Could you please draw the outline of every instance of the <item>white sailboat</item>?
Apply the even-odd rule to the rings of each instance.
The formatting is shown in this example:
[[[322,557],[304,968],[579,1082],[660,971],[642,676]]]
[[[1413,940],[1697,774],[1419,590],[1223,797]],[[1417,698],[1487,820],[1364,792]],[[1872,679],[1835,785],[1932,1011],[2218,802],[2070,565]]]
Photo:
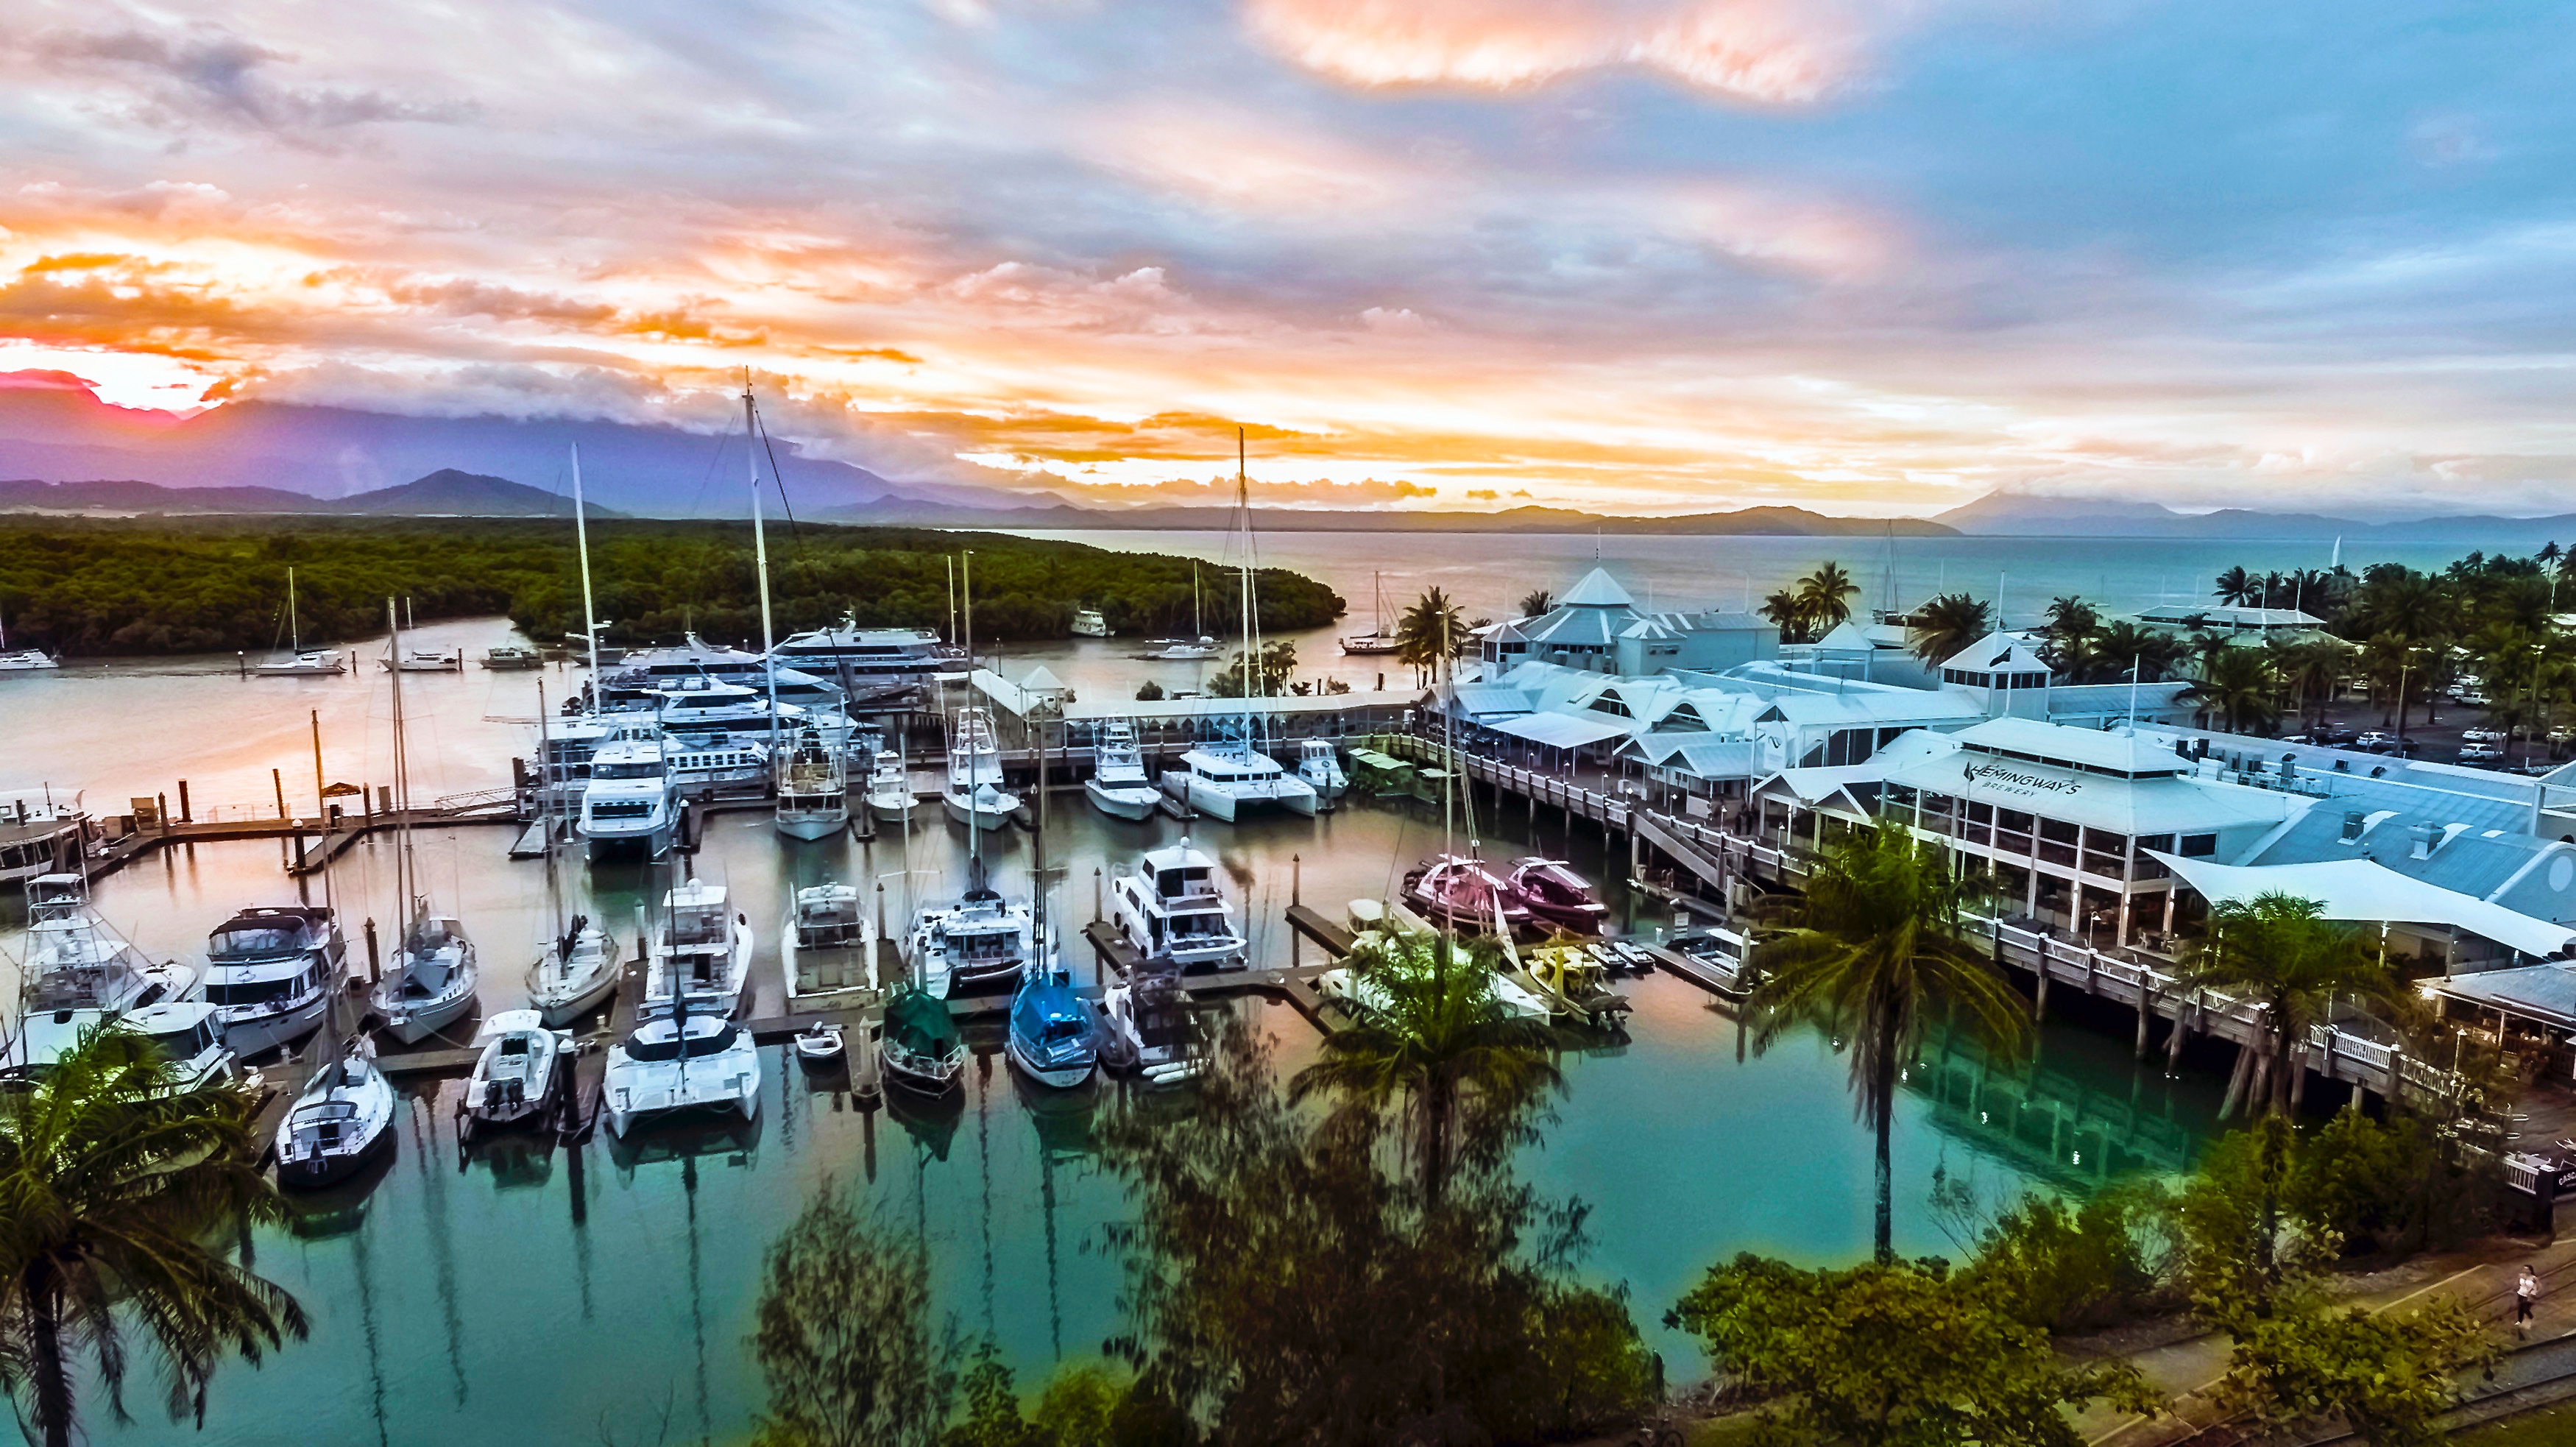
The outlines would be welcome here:
[[[761,1083],[760,1059],[751,1034],[720,1014],[692,1013],[684,1000],[674,1012],[645,1019],[609,1051],[603,1074],[603,1099],[611,1132],[622,1138],[647,1118],[691,1111],[736,1112],[747,1121],[757,1113]]]
[[[1122,719],[1101,723],[1095,741],[1095,765],[1093,775],[1085,781],[1085,792],[1091,803],[1105,815],[1131,821],[1143,821],[1154,814],[1163,796],[1148,776],[1133,726]]]
[[[270,677],[336,676],[346,673],[346,662],[338,650],[301,650],[294,568],[288,568],[288,617],[289,647],[286,653],[251,667],[250,672],[256,675]]]
[[[527,971],[526,984],[531,1004],[546,1027],[564,1028],[609,1000],[617,988],[619,972],[614,950],[605,932],[592,925],[586,914],[576,913],[566,923],[562,909],[559,850],[566,826],[554,810],[555,790],[540,786],[537,802],[544,836],[549,918],[558,928]],[[552,759],[544,690],[539,684],[540,761]]]
[[[455,917],[433,913],[413,855],[407,747],[400,669],[392,673],[392,720],[399,841],[396,853],[396,885],[404,931],[394,967],[377,986],[372,1003],[388,1031],[405,1044],[415,1044],[440,1032],[475,1007],[479,971],[475,948]],[[393,599],[387,598],[387,612],[394,647],[399,650],[401,637]]]
[[[1380,573],[1372,572],[1374,620],[1372,628],[1366,633],[1342,637],[1337,642],[1344,655],[1365,656],[1393,654],[1403,646],[1397,637],[1387,631],[1385,617],[1385,601]]]
[[[1205,634],[1198,567],[1193,562],[1193,639],[1159,639],[1149,641],[1144,652],[1136,656],[1147,661],[1174,662],[1204,662],[1214,660],[1220,652],[1216,638]]]
[[[1266,696],[1266,679],[1260,663],[1263,651],[1256,625],[1257,601],[1252,555],[1253,542],[1242,436],[1239,430],[1238,494],[1241,552],[1238,565],[1245,710],[1233,720],[1221,721],[1222,737],[1196,745],[1182,755],[1177,788],[1194,810],[1229,823],[1248,810],[1277,808],[1312,818],[1320,803],[1315,788],[1299,775],[1290,772],[1257,745],[1262,723],[1252,700]]]

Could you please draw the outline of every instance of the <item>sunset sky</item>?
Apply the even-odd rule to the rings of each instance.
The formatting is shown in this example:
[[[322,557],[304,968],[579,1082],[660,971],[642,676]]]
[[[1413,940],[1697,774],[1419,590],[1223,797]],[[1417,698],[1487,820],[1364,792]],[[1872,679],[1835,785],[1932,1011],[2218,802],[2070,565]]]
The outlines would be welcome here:
[[[413,411],[720,422],[743,366],[757,370],[780,430],[890,476],[1163,498],[1229,469],[1240,422],[1265,480],[1348,483],[1289,495],[1415,505],[1530,500],[1636,512],[1792,502],[1844,513],[1933,512],[2001,485],[2195,505],[2566,511],[2576,469],[2576,19],[2568,7],[1889,0],[874,0],[869,3],[213,3],[176,7],[8,0],[0,36],[0,370],[67,370],[125,404],[181,408],[254,396]]]

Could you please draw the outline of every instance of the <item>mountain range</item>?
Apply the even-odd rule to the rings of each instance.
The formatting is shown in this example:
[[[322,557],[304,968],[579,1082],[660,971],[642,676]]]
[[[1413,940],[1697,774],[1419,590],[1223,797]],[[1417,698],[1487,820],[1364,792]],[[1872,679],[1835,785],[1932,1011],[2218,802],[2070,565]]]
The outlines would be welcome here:
[[[497,477],[444,469],[413,481],[330,500],[276,488],[251,486],[171,487],[138,481],[47,482],[31,480],[0,481],[0,510],[121,515],[291,514],[298,515],[531,517],[570,517],[570,497]],[[585,503],[592,518],[627,517],[626,512]]]
[[[2396,541],[2492,548],[2534,548],[2553,539],[2576,540],[2576,514],[2529,517],[2451,514],[2394,519],[2228,509],[2189,515],[2156,504],[2099,499],[2045,497],[2000,490],[1934,516],[1935,521],[1971,536],[2211,539],[2215,540]]]

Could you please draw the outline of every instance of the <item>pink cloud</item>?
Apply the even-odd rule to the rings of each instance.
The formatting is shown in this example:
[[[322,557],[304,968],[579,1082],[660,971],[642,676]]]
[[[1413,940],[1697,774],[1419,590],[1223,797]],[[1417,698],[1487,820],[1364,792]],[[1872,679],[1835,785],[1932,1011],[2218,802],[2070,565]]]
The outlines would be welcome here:
[[[1248,0],[1251,25],[1270,43],[1305,66],[1363,85],[1444,84],[1506,89],[1541,84],[1578,71],[1629,65],[1659,71],[1699,88],[1769,104],[1811,103],[1833,92],[1857,70],[1861,26],[1851,8],[1825,0]]]

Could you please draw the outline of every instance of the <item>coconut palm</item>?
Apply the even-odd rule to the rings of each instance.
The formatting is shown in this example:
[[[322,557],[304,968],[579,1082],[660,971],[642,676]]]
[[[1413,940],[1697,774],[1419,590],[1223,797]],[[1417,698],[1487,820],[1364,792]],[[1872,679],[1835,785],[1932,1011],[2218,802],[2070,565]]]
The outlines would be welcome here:
[[[1982,952],[1958,934],[1968,889],[1951,874],[1947,856],[1894,821],[1882,821],[1822,853],[1803,893],[1768,911],[1788,929],[1761,945],[1757,957],[1764,976],[1750,1003],[1757,1021],[1756,1048],[1765,1048],[1801,1020],[1818,1020],[1848,1053],[1856,1110],[1875,1134],[1875,1248],[1880,1261],[1893,1260],[1890,1140],[1894,1099],[1901,1072],[1917,1047],[1927,1012],[1942,1011],[1997,1046],[2017,1043],[2028,1024],[2022,999]]]
[[[2252,606],[2259,595],[2261,584],[2260,579],[2239,565],[2223,570],[2214,580],[2213,594],[2221,603],[2233,606]]]
[[[0,1095],[0,1382],[18,1399],[25,1423],[49,1447],[69,1447],[77,1428],[76,1380],[87,1372],[104,1387],[112,1415],[125,1421],[122,1390],[136,1334],[159,1362],[172,1420],[202,1411],[206,1388],[220,1359],[234,1351],[251,1360],[308,1330],[305,1314],[286,1291],[248,1271],[208,1243],[231,1240],[244,1225],[283,1220],[285,1206],[259,1170],[244,1099],[228,1087],[183,1091],[157,1047],[131,1031],[97,1030],[85,1033],[31,1089]]]
[[[2163,680],[2177,664],[2183,651],[2181,642],[2170,633],[2129,620],[2118,620],[2106,626],[2089,644],[2104,678],[2114,681],[2127,681],[2132,667],[2138,669],[2140,684]]]
[[[2397,1009],[2405,1006],[2403,987],[2359,932],[2324,921],[2319,903],[2276,892],[2250,899],[2212,904],[2202,936],[2184,943],[2181,975],[2189,983],[2257,1001],[2263,1007],[2261,1045],[2242,1048],[2220,1114],[2225,1119],[2242,1100],[2263,1100],[2272,1112],[2287,1114],[2295,1075],[2294,1054],[2338,995]]]
[[[1780,588],[1766,595],[1758,611],[1759,615],[1776,626],[1781,643],[1801,643],[1813,640],[1807,629],[1807,618],[1804,606],[1796,592],[1790,588]]]
[[[2241,732],[2247,724],[2267,729],[2277,721],[2276,682],[2268,657],[2259,649],[2228,647],[2203,663],[2200,676],[2181,695],[2195,701],[2204,712],[2221,720],[2227,732]]]
[[[1473,639],[1459,607],[1437,586],[1427,589],[1400,617],[1396,631],[1398,660],[1420,671],[1436,671],[1463,654]]]
[[[2317,701],[2320,713],[2345,670],[2346,648],[2340,643],[2311,637],[2295,641],[2266,640],[2265,655],[2274,677],[2278,679],[2294,713],[2304,721],[2308,717],[2310,699]]]
[[[1908,622],[1907,647],[1917,658],[1934,667],[1980,640],[1991,631],[1989,603],[1965,593],[1937,595],[1919,607]]]
[[[1535,618],[1552,611],[1554,604],[1553,593],[1542,587],[1523,596],[1519,603],[1519,612],[1523,618]]]
[[[1827,561],[1794,584],[1804,621],[1812,636],[1820,636],[1850,618],[1852,601],[1862,590],[1838,562]]]
[[[1402,937],[1354,958],[1352,968],[1365,970],[1380,993],[1379,1003],[1361,1023],[1326,1037],[1318,1060],[1291,1080],[1292,1102],[1329,1092],[1350,1108],[1372,1113],[1397,1106],[1405,1118],[1408,1152],[1414,1159],[1426,1203],[1437,1207],[1458,1164],[1506,1145],[1524,1111],[1562,1083],[1545,1025],[1509,1014],[1494,994],[1491,947],[1418,934]]]

